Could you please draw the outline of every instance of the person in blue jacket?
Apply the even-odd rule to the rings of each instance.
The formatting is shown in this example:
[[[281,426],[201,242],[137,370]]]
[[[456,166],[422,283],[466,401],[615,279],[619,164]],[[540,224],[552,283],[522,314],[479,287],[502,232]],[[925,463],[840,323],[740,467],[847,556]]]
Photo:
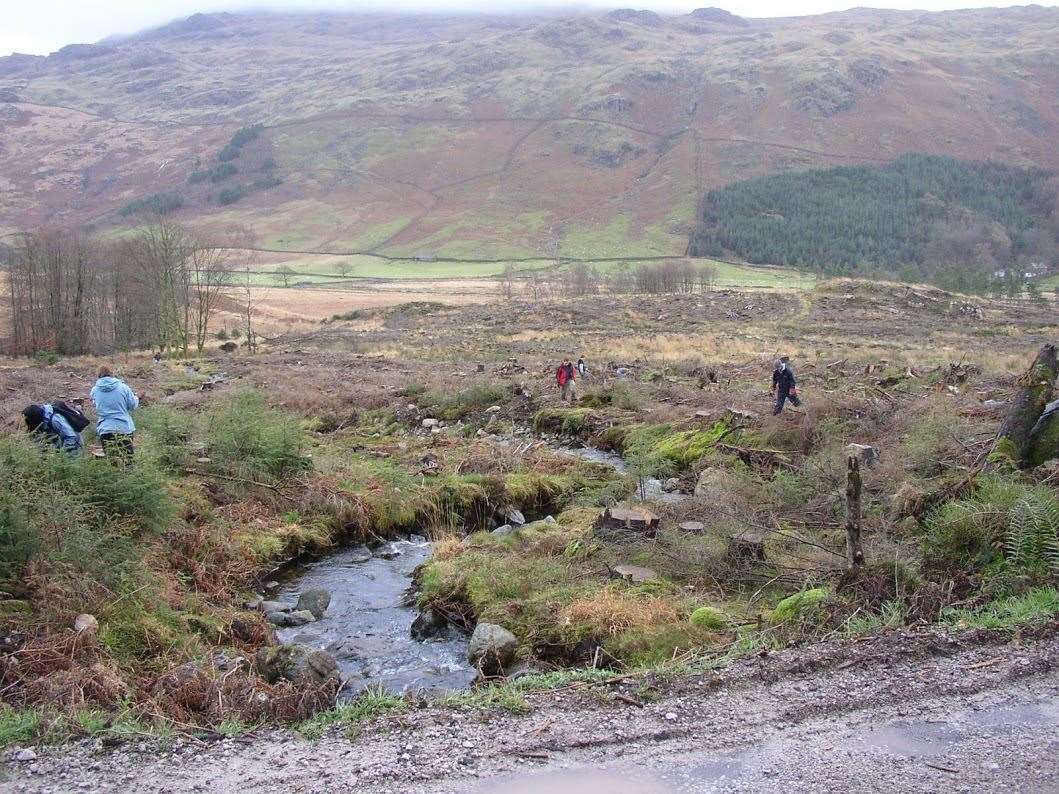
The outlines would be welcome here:
[[[27,429],[30,433],[52,445],[56,448],[65,452],[72,457],[78,456],[82,450],[83,442],[80,433],[76,432],[63,415],[53,409],[52,404],[35,404],[25,407],[23,414]]]
[[[125,382],[114,376],[108,367],[102,366],[98,373],[99,377],[89,394],[95,406],[97,414],[96,433],[101,442],[106,455],[128,461],[134,453],[133,441],[136,428],[131,414],[139,405],[139,398]]]

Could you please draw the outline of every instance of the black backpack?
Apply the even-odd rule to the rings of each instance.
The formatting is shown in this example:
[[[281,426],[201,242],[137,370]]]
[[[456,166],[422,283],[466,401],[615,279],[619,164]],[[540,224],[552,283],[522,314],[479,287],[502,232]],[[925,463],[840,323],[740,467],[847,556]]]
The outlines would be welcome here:
[[[59,414],[65,418],[75,432],[80,433],[86,429],[90,423],[89,419],[82,411],[62,400],[56,400],[51,403],[54,412]]]

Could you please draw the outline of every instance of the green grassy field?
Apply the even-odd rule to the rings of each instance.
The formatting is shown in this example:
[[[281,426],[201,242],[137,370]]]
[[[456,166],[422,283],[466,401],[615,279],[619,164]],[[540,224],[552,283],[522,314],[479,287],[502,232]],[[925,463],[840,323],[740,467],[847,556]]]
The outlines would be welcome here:
[[[324,284],[340,287],[346,282],[355,287],[361,279],[400,280],[405,279],[466,279],[498,277],[509,264],[521,272],[554,268],[553,260],[545,259],[505,263],[483,262],[393,262],[365,256],[350,257],[308,256],[281,265],[264,265],[252,274],[252,283],[262,286],[280,286],[283,280],[275,273],[279,267],[288,266],[293,272],[289,278],[291,284]],[[814,277],[786,268],[740,265],[710,260],[695,260],[713,265],[717,273],[715,284],[720,287],[764,287],[798,289],[811,289],[815,282]],[[626,268],[633,269],[648,262],[600,262],[593,267],[604,273]]]

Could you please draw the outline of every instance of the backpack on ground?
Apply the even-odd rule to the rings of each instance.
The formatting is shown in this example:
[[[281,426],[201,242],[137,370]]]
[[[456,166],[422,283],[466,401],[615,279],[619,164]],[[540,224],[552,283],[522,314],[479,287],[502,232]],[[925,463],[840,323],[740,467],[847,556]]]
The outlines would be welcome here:
[[[66,402],[61,400],[58,400],[51,403],[54,412],[62,415],[76,433],[80,433],[86,429],[90,423],[89,419],[82,411]]]

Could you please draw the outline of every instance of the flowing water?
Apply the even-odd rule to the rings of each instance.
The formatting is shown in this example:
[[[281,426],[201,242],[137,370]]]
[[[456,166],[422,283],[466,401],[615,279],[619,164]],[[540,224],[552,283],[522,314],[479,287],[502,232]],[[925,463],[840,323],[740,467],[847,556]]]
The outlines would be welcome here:
[[[334,655],[347,682],[343,693],[350,696],[367,687],[381,686],[389,691],[425,690],[448,691],[467,687],[476,675],[466,660],[467,637],[455,629],[436,639],[417,641],[410,636],[410,627],[418,613],[414,607],[404,605],[414,569],[431,556],[431,545],[426,542],[396,541],[388,546],[399,555],[392,559],[375,556],[365,562],[356,562],[358,549],[348,549],[291,569],[285,574],[275,597],[293,603],[301,592],[318,587],[331,592],[331,602],[322,620],[299,627],[279,629],[277,633],[281,643],[299,643],[328,651]]]
[[[580,459],[610,467],[620,474],[629,474],[628,468],[623,458],[616,452],[606,451],[593,447],[556,447],[555,450],[559,453],[576,457]],[[647,478],[644,482],[645,500],[668,504],[675,504],[687,498],[685,494],[664,491],[662,480],[654,478]]]

